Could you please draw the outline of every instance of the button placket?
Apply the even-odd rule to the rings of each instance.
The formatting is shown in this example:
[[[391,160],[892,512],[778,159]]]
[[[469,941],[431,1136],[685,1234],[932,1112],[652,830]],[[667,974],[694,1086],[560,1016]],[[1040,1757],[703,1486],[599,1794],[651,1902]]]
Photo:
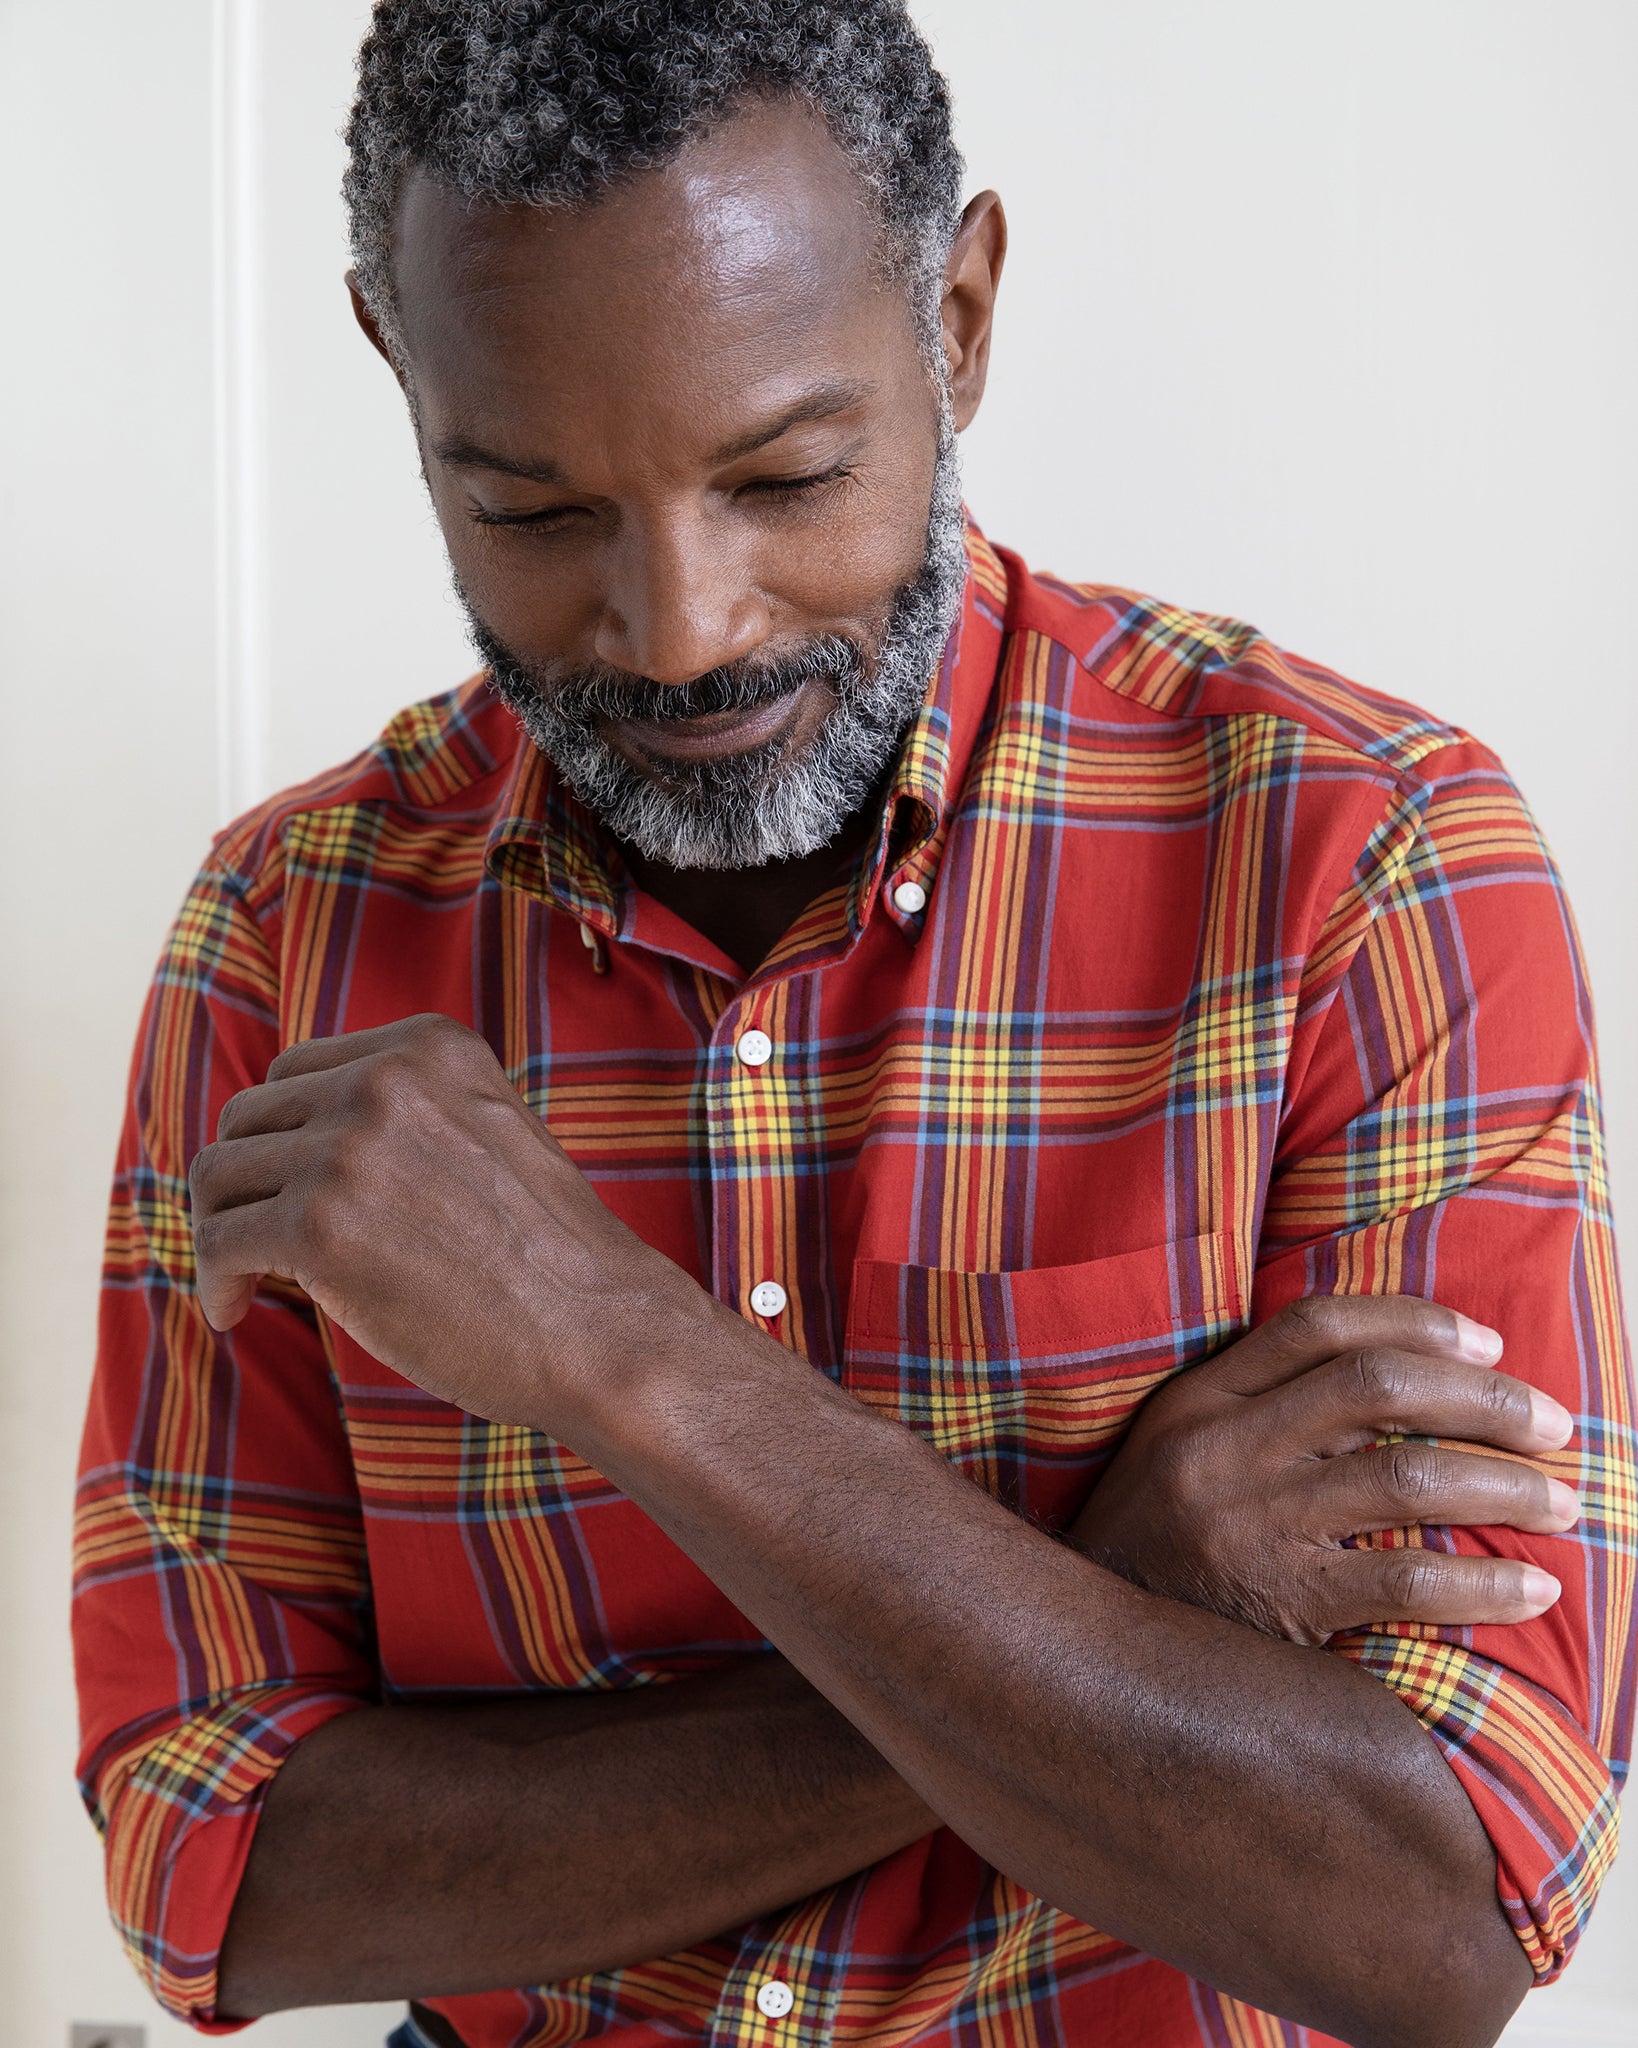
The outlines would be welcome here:
[[[705,1076],[709,1115],[713,1293],[758,1328],[834,1378],[840,1370],[840,1317],[832,1288],[808,1249],[828,1240],[829,1156],[823,1138],[824,1061],[813,1058],[813,1042],[824,1030],[819,984],[816,972],[777,977],[736,992],[715,1020]]]
[[[756,1250],[761,1234],[755,1226],[766,1180],[780,1169],[780,1159],[767,1156],[769,1133],[780,1130],[784,1083],[775,1060],[775,1038],[759,1024],[744,1022],[745,1012],[761,1007],[756,992],[747,991],[727,1005],[717,1020],[707,1072],[708,1134],[711,1167],[714,1288],[721,1300],[732,1302],[775,1333],[790,1304],[787,1288],[766,1269],[771,1262],[776,1272],[785,1247],[777,1243]]]
[[[812,1930],[804,1912],[794,1920],[784,1913],[751,1924],[744,1933],[737,1958],[724,1981],[707,2036],[711,2048],[822,2048],[834,2038],[836,2014],[847,1978],[846,1957],[826,1947],[813,1948],[803,1936]],[[837,1897],[844,1906],[860,1884],[856,1878],[838,1889]]]
[[[741,1033],[735,1042],[735,1055],[742,1066],[755,1072],[767,1066],[773,1054],[773,1042],[767,1033],[753,1026]],[[765,1320],[775,1320],[783,1314],[788,1305],[788,1295],[784,1286],[774,1278],[765,1277],[751,1288],[748,1299],[754,1313]],[[788,1987],[783,1987],[783,1993],[788,1996]]]

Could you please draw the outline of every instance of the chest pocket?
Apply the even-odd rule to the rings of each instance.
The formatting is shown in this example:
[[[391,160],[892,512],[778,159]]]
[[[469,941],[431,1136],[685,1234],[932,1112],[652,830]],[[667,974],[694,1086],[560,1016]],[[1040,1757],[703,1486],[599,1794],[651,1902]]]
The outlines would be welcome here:
[[[1013,1509],[1055,1528],[1071,1518],[1147,1394],[1169,1375],[1217,1349],[1235,1334],[1244,1314],[1243,1290],[1234,1237],[1221,1232],[1072,1265],[1002,1272],[973,1272],[860,1260],[854,1266],[842,1383],[856,1397],[906,1425]]]

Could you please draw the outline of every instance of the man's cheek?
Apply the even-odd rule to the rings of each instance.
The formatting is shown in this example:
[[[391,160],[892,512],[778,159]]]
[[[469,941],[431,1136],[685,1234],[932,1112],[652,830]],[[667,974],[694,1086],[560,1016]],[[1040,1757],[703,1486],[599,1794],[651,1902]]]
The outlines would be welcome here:
[[[859,499],[825,520],[818,532],[811,527],[792,539],[774,569],[773,591],[815,631],[840,628],[873,635],[885,618],[897,591],[919,573],[926,557],[928,505],[899,490],[888,503],[865,493],[864,486],[851,486],[850,495]]]
[[[559,663],[577,663],[590,659],[600,611],[590,579],[577,574],[573,562],[560,561],[537,540],[538,558],[530,559],[525,540],[508,536],[493,548],[484,541],[459,553],[450,546],[450,562],[468,605],[490,634],[524,663],[547,668]]]

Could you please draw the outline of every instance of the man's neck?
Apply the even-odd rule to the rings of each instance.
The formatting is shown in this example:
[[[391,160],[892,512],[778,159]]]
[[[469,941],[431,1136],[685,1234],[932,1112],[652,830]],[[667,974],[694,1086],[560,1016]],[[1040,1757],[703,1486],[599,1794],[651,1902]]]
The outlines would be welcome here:
[[[875,833],[880,820],[881,796],[875,794],[848,819],[833,840],[810,855],[741,869],[680,869],[648,859],[626,845],[620,847],[628,869],[638,886],[685,921],[751,974],[810,902],[841,879]]]

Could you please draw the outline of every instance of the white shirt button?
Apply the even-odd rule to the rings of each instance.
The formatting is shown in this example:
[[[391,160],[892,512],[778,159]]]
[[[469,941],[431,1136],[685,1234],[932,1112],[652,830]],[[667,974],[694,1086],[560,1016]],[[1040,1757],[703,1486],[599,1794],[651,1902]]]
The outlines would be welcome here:
[[[741,1034],[736,1043],[735,1050],[738,1060],[747,1067],[757,1068],[767,1063],[773,1052],[772,1039],[760,1029],[751,1029]]]
[[[923,886],[915,881],[904,881],[897,885],[893,892],[893,902],[898,910],[907,915],[917,915],[926,907],[927,895]]]
[[[777,1317],[785,1310],[788,1299],[787,1292],[777,1281],[763,1280],[752,1289],[749,1297],[751,1306],[757,1315],[766,1318]]]
[[[780,1980],[768,1980],[761,1985],[756,1994],[756,2003],[761,2013],[769,2019],[778,2019],[787,2015],[793,2008],[795,2001],[794,1993],[788,1983]]]

